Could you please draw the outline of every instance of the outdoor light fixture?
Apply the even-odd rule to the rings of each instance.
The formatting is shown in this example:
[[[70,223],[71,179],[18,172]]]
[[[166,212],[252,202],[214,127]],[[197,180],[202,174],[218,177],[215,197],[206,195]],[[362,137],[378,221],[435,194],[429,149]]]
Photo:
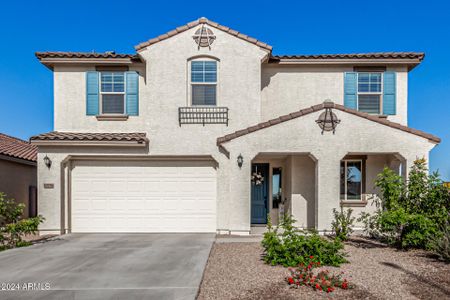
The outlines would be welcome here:
[[[237,163],[240,169],[242,167],[243,163],[243,157],[240,153],[239,156],[237,158]]]
[[[44,160],[45,165],[50,169],[52,162],[48,156],[46,155],[43,160]]]

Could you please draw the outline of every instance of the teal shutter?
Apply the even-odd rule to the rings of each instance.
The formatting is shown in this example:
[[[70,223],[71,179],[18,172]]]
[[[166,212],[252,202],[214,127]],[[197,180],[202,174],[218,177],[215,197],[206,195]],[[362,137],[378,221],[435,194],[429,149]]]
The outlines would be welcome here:
[[[353,109],[357,110],[357,73],[355,72],[347,72],[345,73],[344,74],[344,106]]]
[[[89,71],[87,72],[86,73],[86,115],[98,115],[99,113],[99,72],[93,71]]]
[[[137,116],[139,111],[139,103],[138,98],[139,90],[138,85],[139,87],[139,77],[138,73],[134,71],[124,73],[126,74],[126,110],[127,114],[133,116]]]
[[[396,113],[396,73],[394,72],[386,72],[384,73],[383,88],[383,114],[386,115],[395,115]]]

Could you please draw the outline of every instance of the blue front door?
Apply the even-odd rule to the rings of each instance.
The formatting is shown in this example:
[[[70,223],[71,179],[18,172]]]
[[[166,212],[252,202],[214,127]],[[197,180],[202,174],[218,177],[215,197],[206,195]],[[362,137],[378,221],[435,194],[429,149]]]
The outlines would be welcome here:
[[[268,201],[269,173],[269,164],[252,164],[252,168],[251,193],[251,224],[267,224],[268,205]]]

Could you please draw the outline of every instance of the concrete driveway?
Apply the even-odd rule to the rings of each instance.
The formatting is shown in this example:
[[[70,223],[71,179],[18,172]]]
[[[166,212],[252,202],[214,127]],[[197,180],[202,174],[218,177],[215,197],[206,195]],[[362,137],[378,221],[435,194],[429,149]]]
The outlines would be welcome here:
[[[214,238],[215,234],[72,234],[51,239],[43,243],[28,247],[0,252],[0,299],[195,299]],[[21,291],[4,291],[18,287]]]

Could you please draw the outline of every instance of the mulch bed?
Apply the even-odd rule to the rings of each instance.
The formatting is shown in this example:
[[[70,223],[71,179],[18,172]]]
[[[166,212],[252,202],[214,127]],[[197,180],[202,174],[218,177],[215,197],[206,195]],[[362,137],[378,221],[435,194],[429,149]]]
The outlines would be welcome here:
[[[289,273],[288,269],[280,266],[270,266],[261,261],[262,249],[259,243],[215,243],[211,252],[200,289],[198,299],[450,299],[450,265],[437,260],[425,251],[399,251],[376,242],[362,238],[356,237],[346,243],[345,250],[349,255],[348,259],[350,263],[342,265],[341,268],[325,267],[331,271],[344,271],[346,276],[356,287],[351,290],[344,290],[338,289],[332,293],[317,292],[309,287],[302,287],[298,289],[289,288],[285,280]]]

